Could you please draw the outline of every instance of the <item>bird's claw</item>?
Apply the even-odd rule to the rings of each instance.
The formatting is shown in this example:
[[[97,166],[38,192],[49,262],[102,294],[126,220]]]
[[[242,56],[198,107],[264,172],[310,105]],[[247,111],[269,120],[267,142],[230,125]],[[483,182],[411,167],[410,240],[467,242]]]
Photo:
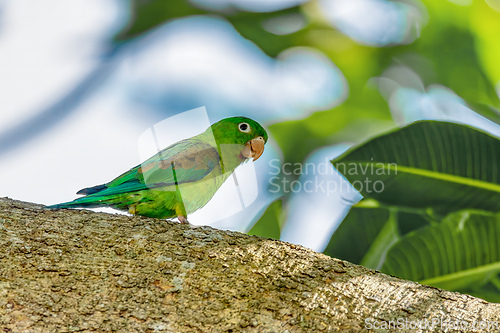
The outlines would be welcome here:
[[[180,223],[183,224],[188,224],[188,225],[190,224],[188,220],[187,221],[187,217],[180,215],[177,216],[177,217]]]

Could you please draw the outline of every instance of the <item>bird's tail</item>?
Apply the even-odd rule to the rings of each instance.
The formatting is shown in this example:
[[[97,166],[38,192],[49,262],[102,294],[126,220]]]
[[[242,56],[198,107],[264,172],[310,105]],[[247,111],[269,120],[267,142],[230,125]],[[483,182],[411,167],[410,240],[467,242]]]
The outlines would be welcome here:
[[[95,208],[105,206],[104,199],[103,197],[99,197],[85,196],[87,197],[82,197],[69,202],[61,203],[53,205],[47,206],[46,207],[46,208],[51,209],[74,208]]]
[[[82,195],[88,195],[97,193],[107,189],[108,188],[106,185],[102,184],[103,185],[92,186],[94,187],[85,188],[81,190],[80,190],[75,194]]]
[[[76,199],[72,201],[53,205],[45,207],[49,209],[74,208],[93,208],[105,206],[104,199],[105,201],[106,197],[96,194],[107,189],[107,185],[101,184],[103,185],[92,186],[94,187],[85,188],[77,192],[77,194],[86,195],[86,196]]]

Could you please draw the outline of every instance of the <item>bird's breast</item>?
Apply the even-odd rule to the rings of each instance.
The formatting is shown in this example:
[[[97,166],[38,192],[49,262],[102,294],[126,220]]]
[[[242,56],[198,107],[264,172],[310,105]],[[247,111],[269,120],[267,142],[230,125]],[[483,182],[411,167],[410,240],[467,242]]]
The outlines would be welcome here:
[[[196,182],[190,183],[179,184],[178,189],[187,213],[191,213],[201,208],[206,205],[229,176],[231,174],[229,173],[220,174],[222,173],[215,170],[202,180]]]

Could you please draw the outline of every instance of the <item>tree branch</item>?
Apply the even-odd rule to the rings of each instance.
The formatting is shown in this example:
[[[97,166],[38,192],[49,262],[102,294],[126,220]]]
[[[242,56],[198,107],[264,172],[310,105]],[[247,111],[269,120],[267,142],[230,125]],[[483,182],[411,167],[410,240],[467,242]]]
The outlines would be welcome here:
[[[83,331],[156,332],[224,332],[228,331],[277,332],[359,331],[401,321],[407,325],[428,319],[428,326],[416,331],[443,331],[442,323],[497,321],[500,316],[500,305],[469,296],[417,284],[323,255],[302,247],[274,240],[206,227],[194,227],[156,219],[99,213],[82,210],[45,210],[43,206],[0,198],[0,326],[7,332],[60,332]],[[437,324],[436,317],[444,321]]]

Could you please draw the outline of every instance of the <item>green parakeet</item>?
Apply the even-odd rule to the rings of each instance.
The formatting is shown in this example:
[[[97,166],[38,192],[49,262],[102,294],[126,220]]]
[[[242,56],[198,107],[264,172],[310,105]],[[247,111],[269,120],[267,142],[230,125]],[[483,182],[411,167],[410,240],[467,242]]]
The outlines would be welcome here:
[[[262,155],[268,136],[263,127],[253,120],[245,117],[230,117],[222,120],[212,125],[203,133],[170,145],[141,164],[124,173],[108,183],[80,190],[77,194],[86,195],[70,202],[49,206],[49,208],[98,207],[110,207],[134,214],[158,218],[171,218],[177,216],[180,222],[187,222],[187,215],[206,205],[224,182],[238,166],[252,158],[256,160]]]

